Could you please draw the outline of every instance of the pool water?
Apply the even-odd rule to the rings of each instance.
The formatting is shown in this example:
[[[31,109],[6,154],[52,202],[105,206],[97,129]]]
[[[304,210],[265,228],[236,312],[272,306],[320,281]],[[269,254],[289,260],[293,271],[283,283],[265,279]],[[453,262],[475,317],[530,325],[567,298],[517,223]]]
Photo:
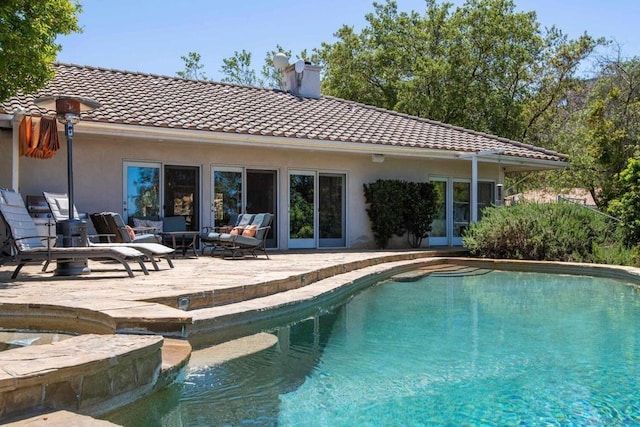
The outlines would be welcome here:
[[[637,289],[610,279],[496,271],[483,275],[461,277],[433,275],[412,283],[389,282],[367,289],[333,311],[278,329],[279,346],[217,366],[192,371],[185,382],[108,416],[109,421],[125,425],[205,426],[214,425],[352,426],[463,425],[640,425],[640,295]]]

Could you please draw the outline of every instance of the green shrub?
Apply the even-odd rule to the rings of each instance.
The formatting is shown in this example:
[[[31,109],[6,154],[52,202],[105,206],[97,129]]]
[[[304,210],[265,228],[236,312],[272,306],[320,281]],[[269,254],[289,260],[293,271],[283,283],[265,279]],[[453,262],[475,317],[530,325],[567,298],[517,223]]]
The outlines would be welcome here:
[[[380,179],[375,182],[370,184],[364,184],[364,193],[366,201],[370,206],[366,209],[371,223],[371,227],[374,237],[376,243],[379,248],[386,248],[390,239],[394,234],[399,236],[403,235],[405,231],[403,215],[400,207],[403,205],[403,193],[404,181],[396,180],[384,180]]]
[[[432,184],[427,182],[417,183],[398,180],[384,180],[380,179],[373,183],[363,185],[365,198],[368,205],[367,211],[376,243],[378,247],[385,248],[393,235],[401,236],[407,233],[409,244],[413,247],[419,247],[431,229],[431,225],[435,211],[435,193]]]
[[[615,264],[635,264],[635,253],[623,247],[615,232],[615,226],[611,225],[606,217],[579,205],[566,202],[545,204],[523,203],[512,206],[492,207],[485,209],[481,221],[470,225],[463,238],[464,244],[474,255],[491,258],[570,261],[581,262],[603,262]]]
[[[428,182],[415,183],[409,181],[406,185],[403,210],[404,223],[406,228],[408,241],[411,247],[416,248],[420,247],[423,240],[431,230],[431,226],[436,209],[436,196],[433,185]]]

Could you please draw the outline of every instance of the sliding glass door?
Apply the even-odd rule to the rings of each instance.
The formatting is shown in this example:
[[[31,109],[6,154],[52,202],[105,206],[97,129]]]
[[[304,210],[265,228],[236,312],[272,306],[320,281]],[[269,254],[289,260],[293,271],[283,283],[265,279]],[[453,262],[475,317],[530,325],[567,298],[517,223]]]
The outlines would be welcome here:
[[[267,235],[266,246],[270,248],[274,248],[278,247],[276,238],[278,231],[277,187],[277,171],[273,170],[247,169],[245,185],[246,191],[246,212],[255,213],[265,212],[272,213],[274,216],[269,233]]]
[[[436,203],[436,211],[434,215],[428,241],[430,246],[442,246],[449,245],[448,210],[448,183],[446,179],[432,179],[431,183],[434,187]]]
[[[243,196],[242,192],[243,170],[236,168],[218,168],[213,170],[212,202],[213,200],[212,213],[213,227],[221,227],[234,224],[239,214],[243,213]]]
[[[289,178],[289,248],[346,247],[346,174],[319,173],[312,171],[290,171]]]
[[[319,174],[318,181],[319,188],[318,195],[319,247],[346,247],[346,193],[345,189],[346,185],[346,178],[344,174]]]
[[[180,166],[166,165],[164,168],[164,196],[163,217],[177,216],[181,216],[185,217],[186,228],[190,231],[196,231],[200,230],[199,217],[200,210],[199,205],[200,180],[199,175],[199,167],[195,166]]]
[[[124,166],[123,211],[123,215],[125,222],[130,218],[140,218],[159,219],[161,211],[160,197],[161,187],[161,163],[133,162],[126,162]]]
[[[277,201],[277,170],[246,169],[241,167],[234,167],[214,166],[212,170],[213,181],[212,186],[212,226],[221,227],[234,224],[239,214],[244,213],[271,213],[275,216],[267,237],[267,247],[277,247],[277,226],[278,222]]]
[[[471,185],[469,181],[453,180],[453,189],[452,193],[453,199],[453,223],[452,246],[458,246],[462,245],[462,238],[464,231],[468,228],[470,221],[470,193]]]
[[[181,215],[185,217],[188,230],[199,230],[200,198],[200,168],[196,166],[165,165],[153,162],[125,162],[123,173],[123,216],[126,222],[131,218],[152,219],[156,220],[162,217]]]
[[[465,230],[469,227],[471,215],[471,205],[470,201],[471,191],[471,182],[467,180],[450,178],[433,178],[429,181],[434,185],[437,208],[433,219],[431,232],[429,234],[429,246],[436,246],[442,245],[451,246],[458,246],[463,244],[463,237]],[[481,218],[482,210],[494,203],[495,187],[494,182],[478,182],[478,218]]]
[[[308,171],[291,171],[289,175],[289,248],[316,248],[316,173]]]

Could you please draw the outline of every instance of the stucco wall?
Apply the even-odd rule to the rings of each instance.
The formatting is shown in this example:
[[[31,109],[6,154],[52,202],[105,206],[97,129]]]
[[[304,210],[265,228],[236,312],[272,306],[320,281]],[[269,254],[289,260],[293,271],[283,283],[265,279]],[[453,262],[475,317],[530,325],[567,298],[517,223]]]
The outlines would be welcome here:
[[[12,131],[9,129],[0,129],[0,188],[11,188],[11,167],[12,145]]]
[[[362,183],[369,183],[381,178],[425,181],[434,176],[442,177],[471,178],[471,161],[459,160],[396,158],[386,155],[384,163],[373,163],[370,154],[331,153],[322,151],[281,149],[207,143],[191,143],[126,139],[115,136],[101,137],[81,133],[81,124],[76,127],[76,133],[73,143],[75,204],[81,212],[115,211],[122,212],[123,190],[123,162],[128,161],[141,161],[160,162],[164,164],[201,166],[201,211],[200,224],[211,224],[211,165],[276,169],[278,173],[279,215],[277,219],[279,233],[278,240],[280,249],[287,249],[287,211],[288,172],[292,169],[321,171],[347,174],[347,241],[349,247],[358,248],[374,247],[365,208]],[[20,158],[20,191],[23,195],[40,194],[44,191],[67,192],[66,163],[66,139],[60,133],[61,149],[54,158],[46,160]],[[498,165],[479,163],[479,179],[496,181],[501,173]],[[0,145],[0,153],[4,164],[7,141],[3,139]],[[406,239],[396,239],[393,246],[406,246]],[[2,171],[0,185],[4,185],[6,179]]]

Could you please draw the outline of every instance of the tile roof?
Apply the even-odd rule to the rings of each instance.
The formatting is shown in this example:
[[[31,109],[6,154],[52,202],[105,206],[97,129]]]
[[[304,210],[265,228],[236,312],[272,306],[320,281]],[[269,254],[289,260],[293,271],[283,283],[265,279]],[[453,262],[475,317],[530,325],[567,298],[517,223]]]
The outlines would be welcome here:
[[[24,108],[29,114],[40,115],[41,111],[32,101],[38,96],[69,94],[91,98],[101,103],[102,107],[90,113],[83,113],[83,120],[108,123],[278,137],[283,138],[305,139],[465,152],[475,152],[503,148],[503,155],[547,161],[567,161],[566,156],[546,149],[462,128],[324,95],[318,99],[302,98],[277,90],[235,85],[209,81],[200,81],[149,74],[66,64],[55,64],[56,75],[46,88],[34,95],[19,95],[0,104],[0,110],[10,114],[18,107]]]

